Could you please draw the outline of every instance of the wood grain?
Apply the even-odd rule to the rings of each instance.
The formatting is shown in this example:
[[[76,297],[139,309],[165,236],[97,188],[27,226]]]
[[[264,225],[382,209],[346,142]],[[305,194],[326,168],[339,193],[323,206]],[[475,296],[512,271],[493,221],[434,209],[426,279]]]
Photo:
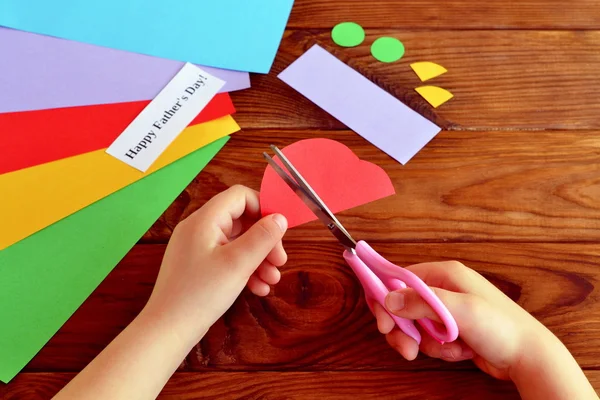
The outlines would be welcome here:
[[[376,329],[375,323],[365,303],[360,286],[341,256],[338,245],[287,241],[286,246],[289,256],[288,265],[282,269],[282,280],[269,297],[261,299],[246,292],[190,354],[180,368],[187,371],[226,370],[230,371],[259,370],[317,371],[323,370],[410,370],[474,368],[470,363],[450,364],[424,357],[410,363],[402,360],[386,343]],[[375,247],[387,258],[403,265],[442,260],[460,260],[483,274],[547,326],[563,341],[582,365],[588,368],[600,368],[600,245],[564,244],[398,244],[378,243]],[[32,361],[25,371],[78,371],[94,358],[141,310],[149,296],[159,268],[164,249],[163,245],[138,245],[130,253]]]
[[[176,224],[220,191],[240,182],[258,190],[265,164],[260,155],[271,142],[281,147],[304,138],[325,137],[345,143],[361,158],[382,166],[392,179],[398,195],[341,213],[339,218],[356,237],[370,241],[385,256],[401,265],[437,260],[459,260],[477,270],[545,324],[568,346],[596,389],[600,390],[600,121],[600,5],[597,0],[523,0],[519,1],[431,0],[297,0],[270,75],[252,75],[252,89],[233,93],[237,120],[243,129],[190,185],[75,314],[9,385],[0,384],[0,399],[48,399],[86,365],[139,313],[150,295],[166,244]],[[312,399],[518,399],[511,383],[492,380],[467,363],[450,364],[420,356],[415,362],[404,362],[379,335],[355,277],[343,262],[338,245],[316,221],[288,232],[285,243],[291,260],[282,271],[282,282],[263,300],[246,292],[191,352],[162,392],[161,399]],[[317,42],[444,130],[406,166],[401,166],[278,79],[276,75]],[[435,61],[450,72],[427,83],[449,89],[456,97],[435,111],[413,89],[422,84],[408,65],[417,61]],[[330,40],[330,29],[340,21],[355,21],[367,28],[367,39],[358,48],[341,49]],[[401,62],[379,64],[370,54],[370,44],[381,35],[400,38],[408,50]]]
[[[495,380],[480,372],[472,371],[436,371],[416,372],[404,371],[400,372],[380,371],[378,372],[274,372],[242,373],[176,373],[167,384],[159,398],[163,400],[174,399],[259,399],[263,400],[302,399],[344,400],[357,396],[361,399],[406,399],[425,398],[429,400],[477,400],[485,398],[491,400],[503,400],[520,399],[512,383]],[[10,385],[3,386],[0,382],[0,399],[5,400],[45,400],[57,393],[75,375],[71,373],[27,373],[19,375]],[[586,371],[587,375],[597,391],[600,391],[600,371]]]
[[[594,12],[599,4],[593,0],[574,0],[567,3],[557,0],[527,0],[515,1],[489,0],[485,2],[474,0],[452,0],[448,1],[428,0],[397,1],[393,0],[373,0],[366,2],[358,0],[334,1],[305,0],[296,2],[288,26],[295,28],[330,28],[341,21],[354,21],[366,27],[375,28],[387,27],[399,29],[418,28],[463,30],[476,28],[491,29],[547,29],[551,28],[570,29],[600,29],[600,15]]]
[[[397,195],[341,213],[340,219],[354,236],[360,239],[411,242],[446,242],[515,241],[555,242],[600,241],[600,163],[600,143],[594,131],[519,132],[442,132],[404,167],[354,133],[347,131],[262,131],[251,130],[235,134],[225,148],[208,166],[159,220],[144,238],[145,242],[166,242],[175,225],[217,193],[239,182],[259,190],[265,163],[261,155],[271,143],[281,146],[310,137],[327,137],[345,143],[362,159],[375,163],[385,169],[395,186]],[[311,241],[334,241],[318,221],[291,230],[287,235],[291,239]]]
[[[408,100],[422,104],[423,110],[432,109],[412,90],[423,84],[409,66],[414,61],[436,61],[450,70],[447,74],[426,83],[440,86],[454,93],[456,97],[434,112],[462,130],[482,130],[495,129],[512,130],[525,129],[546,130],[569,129],[596,129],[600,128],[600,57],[600,31],[410,31],[369,29],[364,44],[353,49],[341,49],[332,44],[329,31],[287,31],[270,75],[252,76],[253,89],[234,93],[233,100],[239,112],[237,119],[243,128],[289,128],[340,129],[344,126],[277,78],[277,74],[317,42],[331,48],[388,86],[407,93]],[[376,61],[370,54],[370,43],[382,35],[397,37],[403,41],[407,49],[405,57],[399,62],[387,64]]]

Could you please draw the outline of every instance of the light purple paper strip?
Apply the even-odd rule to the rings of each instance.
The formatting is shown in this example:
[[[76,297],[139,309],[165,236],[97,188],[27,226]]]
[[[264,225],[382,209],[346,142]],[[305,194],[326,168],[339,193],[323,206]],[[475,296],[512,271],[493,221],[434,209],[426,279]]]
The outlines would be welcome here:
[[[185,64],[181,62],[154,57],[41,35],[0,27],[0,113],[22,111],[146,100],[151,100],[160,92]],[[249,73],[201,66],[203,70],[227,82],[220,92],[227,92],[250,88]]]
[[[404,165],[441,131],[439,127],[411,109],[353,69],[317,45],[316,44],[280,74],[279,78],[373,144]]]

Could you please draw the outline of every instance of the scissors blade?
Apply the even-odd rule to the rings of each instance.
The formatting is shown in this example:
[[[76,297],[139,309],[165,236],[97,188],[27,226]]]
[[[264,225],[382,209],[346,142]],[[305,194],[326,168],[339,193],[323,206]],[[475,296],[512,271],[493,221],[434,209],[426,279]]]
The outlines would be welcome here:
[[[304,178],[282,152],[275,146],[271,144],[271,148],[279,158],[284,166],[292,176],[291,176],[273,160],[273,158],[266,153],[262,153],[269,164],[284,181],[321,221],[346,249],[353,251],[356,246],[356,242],[316,193]]]

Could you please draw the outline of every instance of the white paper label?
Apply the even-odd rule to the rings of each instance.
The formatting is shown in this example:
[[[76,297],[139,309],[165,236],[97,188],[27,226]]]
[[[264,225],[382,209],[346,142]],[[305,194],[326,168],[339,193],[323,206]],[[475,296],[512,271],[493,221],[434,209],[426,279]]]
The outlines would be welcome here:
[[[162,153],[193,120],[218,92],[223,87],[225,82],[209,74],[192,64],[187,63],[169,83],[157,96],[136,118],[109,147],[105,152],[139,170],[145,172]]]

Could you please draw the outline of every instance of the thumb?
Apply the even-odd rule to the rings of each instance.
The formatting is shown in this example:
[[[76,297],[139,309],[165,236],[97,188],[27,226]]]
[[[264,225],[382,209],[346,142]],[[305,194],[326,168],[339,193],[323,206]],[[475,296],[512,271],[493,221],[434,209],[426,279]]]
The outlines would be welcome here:
[[[506,326],[510,326],[502,314],[485,300],[473,294],[455,292],[433,287],[430,287],[444,304],[457,322],[461,336],[469,344],[473,345],[473,341],[479,337],[488,337],[496,335],[500,331],[504,331]],[[428,318],[437,322],[442,322],[437,314],[429,305],[414,289],[408,288],[388,293],[385,301],[386,307],[392,314],[400,317],[414,320]]]
[[[435,287],[431,287],[438,298],[443,302],[459,325],[462,334],[471,330],[477,321],[486,321],[495,311],[484,299],[472,294],[455,292]],[[428,303],[412,288],[407,288],[392,292],[387,295],[385,303],[386,307],[391,313],[400,317],[414,320],[419,319],[428,318],[437,322],[441,322],[440,318]]]
[[[437,322],[441,322],[437,314],[425,300],[412,288],[407,288],[394,291],[389,293],[386,298],[385,305],[388,311],[400,317],[413,320],[417,319],[428,318]],[[451,312],[460,308],[460,304],[464,301],[463,296],[468,296],[464,294],[453,292],[442,289],[431,287],[436,295],[446,306]]]
[[[430,287],[446,306],[458,324],[460,336],[468,346],[485,359],[499,365],[510,364],[517,359],[522,342],[522,323],[508,315],[502,307],[492,305],[485,299],[471,293],[461,293]],[[428,318],[434,321],[440,322],[439,318],[435,312],[418,294],[415,290],[408,288],[389,293],[386,298],[386,307],[392,314],[409,319],[417,319]],[[434,346],[442,346],[438,344]]]
[[[282,239],[287,229],[287,220],[282,214],[273,214],[263,218],[250,227],[245,233],[224,247],[227,253],[229,258],[235,266],[244,269],[251,269],[247,272],[250,274],[257,268]]]

